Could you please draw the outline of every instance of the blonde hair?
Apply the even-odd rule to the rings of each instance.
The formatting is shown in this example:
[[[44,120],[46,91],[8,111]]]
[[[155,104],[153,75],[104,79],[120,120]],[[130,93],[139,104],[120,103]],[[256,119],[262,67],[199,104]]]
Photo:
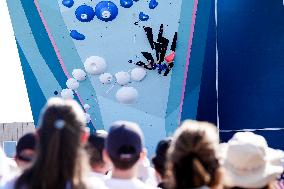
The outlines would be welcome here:
[[[188,188],[192,188],[204,186],[208,186],[212,187],[216,185],[220,182],[220,166],[217,154],[217,151],[219,140],[216,127],[210,123],[187,120],[178,128],[174,135],[172,143],[169,149],[168,156],[168,165],[167,176],[168,180],[167,184],[169,188],[176,189]]]

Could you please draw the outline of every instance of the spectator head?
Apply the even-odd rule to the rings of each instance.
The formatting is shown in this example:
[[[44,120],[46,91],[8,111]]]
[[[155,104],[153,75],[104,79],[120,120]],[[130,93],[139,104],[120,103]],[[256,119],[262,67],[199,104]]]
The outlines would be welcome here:
[[[169,138],[168,138],[161,140],[158,144],[156,150],[156,155],[152,158],[152,162],[156,171],[160,176],[162,178],[164,178],[166,170],[166,166],[167,152],[170,146],[171,140],[173,139]]]
[[[35,134],[31,133],[28,133],[21,137],[18,142],[16,147],[16,151],[15,160],[17,164],[20,169],[24,169],[30,166],[32,162],[35,158],[36,143],[36,139]]]
[[[169,149],[168,164],[168,170],[167,175],[169,180],[168,183],[168,187],[176,189],[189,188],[196,188],[206,186],[211,187],[215,187],[220,185],[220,181],[221,177],[219,161],[217,157],[217,149],[219,140],[218,137],[217,130],[215,126],[205,122],[191,121],[185,121],[177,130],[174,135],[172,143]]]
[[[222,154],[222,161],[224,168],[224,183],[226,187],[231,188],[269,188],[269,185],[279,177],[283,171],[283,162],[281,161],[284,157],[283,151],[279,150],[275,150],[268,147],[266,140],[262,136],[258,135],[251,132],[239,132],[234,135],[227,143],[221,144]]]
[[[110,130],[106,142],[105,148],[108,155],[115,168],[121,170],[127,170],[132,168],[138,161],[142,155],[143,149],[143,134],[141,130],[137,124],[132,122],[124,121],[119,121],[114,123]]]
[[[84,154],[83,145],[86,141],[82,141],[86,138],[85,121],[84,112],[76,101],[72,100],[66,100],[59,98],[53,98],[48,101],[41,114],[38,133],[39,141],[37,151],[37,156],[33,165],[20,176],[16,183],[16,189],[24,187],[28,189],[33,188],[66,188],[66,184],[70,184],[74,188],[85,188],[85,185],[82,179],[84,171],[84,166],[89,164],[84,158],[86,155]]]
[[[86,148],[87,151],[89,155],[90,161],[89,161],[93,171],[100,173],[105,174],[108,172],[110,167],[108,163],[106,163],[103,159],[103,154],[104,146],[107,136],[108,135],[106,131],[102,130],[97,130],[97,131],[89,136],[88,141]]]

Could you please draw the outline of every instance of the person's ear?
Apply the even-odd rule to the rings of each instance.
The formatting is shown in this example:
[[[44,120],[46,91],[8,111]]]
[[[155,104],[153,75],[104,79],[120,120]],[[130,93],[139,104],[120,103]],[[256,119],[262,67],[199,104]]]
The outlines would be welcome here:
[[[107,171],[111,171],[113,166],[113,165],[109,156],[106,150],[104,148],[102,152],[103,158],[103,162],[104,160],[105,165],[107,165]]]
[[[110,157],[109,156],[106,150],[104,148],[102,153],[103,155],[103,161],[107,163],[111,163]]]
[[[19,156],[15,155],[14,158],[13,158],[16,163],[17,163],[18,159],[18,157]]]
[[[82,144],[86,144],[88,140],[90,133],[89,132],[84,130],[82,133],[81,138],[81,142]]]
[[[147,158],[147,152],[146,148],[143,148],[141,153],[140,154],[140,159],[143,160],[146,158]]]

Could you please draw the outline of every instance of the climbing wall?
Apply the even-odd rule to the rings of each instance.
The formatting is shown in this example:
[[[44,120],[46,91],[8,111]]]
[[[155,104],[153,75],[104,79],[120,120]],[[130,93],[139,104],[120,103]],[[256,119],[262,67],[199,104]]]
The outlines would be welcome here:
[[[12,19],[14,30],[34,118],[37,122],[40,110],[48,98],[54,96],[76,99],[86,111],[86,121],[91,129],[108,129],[113,121],[120,120],[127,120],[134,121],[139,123],[145,135],[147,148],[151,154],[158,140],[172,133],[179,124],[184,103],[184,97],[190,96],[192,90],[186,88],[186,84],[190,78],[200,83],[202,68],[200,63],[198,70],[190,66],[195,64],[190,60],[198,0],[115,0],[109,1],[87,0],[72,0],[54,1],[38,0],[30,1],[18,0],[16,1],[7,1]],[[195,89],[190,106],[196,109],[199,90]],[[196,78],[188,77],[188,70],[195,72]],[[200,43],[207,40],[200,38]]]

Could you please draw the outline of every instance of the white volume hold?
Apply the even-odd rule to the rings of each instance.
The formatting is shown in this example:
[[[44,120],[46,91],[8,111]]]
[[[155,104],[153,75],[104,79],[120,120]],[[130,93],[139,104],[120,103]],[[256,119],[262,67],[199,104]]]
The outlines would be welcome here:
[[[84,81],[85,80],[87,75],[86,74],[82,69],[74,69],[72,72],[72,76],[78,81]]]
[[[138,92],[135,88],[131,87],[122,87],[119,89],[118,90],[116,94],[116,98],[118,102],[125,104],[132,104],[136,102],[138,98]]]
[[[66,85],[69,89],[76,90],[79,88],[79,83],[76,79],[72,78],[69,78],[66,83]]]
[[[131,78],[129,73],[127,72],[122,71],[118,72],[115,74],[116,82],[120,85],[125,85],[129,83]]]
[[[90,114],[86,113],[85,114],[85,120],[87,124],[91,121],[91,117]]]
[[[104,73],[107,67],[107,65],[105,59],[101,57],[97,56],[92,56],[88,58],[87,58],[84,64],[85,71],[90,74],[95,75],[101,74]]]
[[[73,99],[74,98],[74,94],[72,90],[70,89],[63,89],[61,92],[61,97],[64,99]]]
[[[84,108],[85,111],[87,111],[91,108],[89,104],[84,104],[83,108]]]
[[[131,70],[131,79],[134,81],[140,81],[144,79],[147,73],[145,69],[144,68],[140,68],[138,67]]]
[[[108,73],[104,73],[100,75],[99,78],[100,82],[103,84],[110,84],[112,82],[113,78],[112,74]]]

